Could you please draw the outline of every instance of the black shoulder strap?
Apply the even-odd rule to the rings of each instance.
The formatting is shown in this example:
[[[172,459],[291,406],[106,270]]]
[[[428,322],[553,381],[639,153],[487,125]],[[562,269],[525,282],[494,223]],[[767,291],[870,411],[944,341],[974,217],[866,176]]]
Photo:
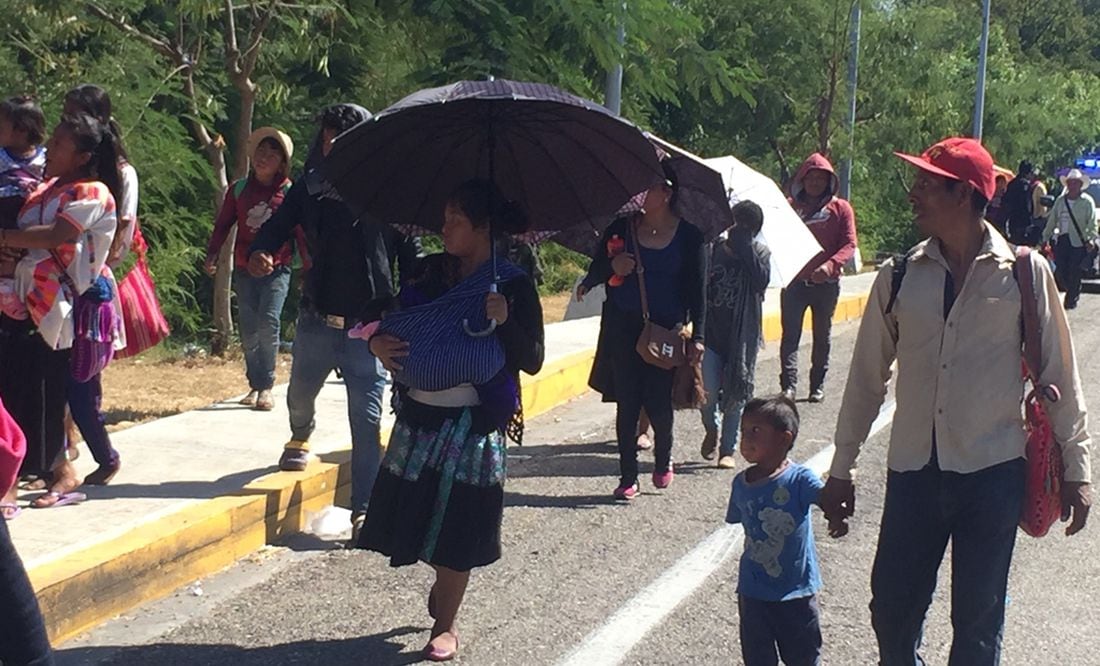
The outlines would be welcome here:
[[[884,314],[891,314],[897,299],[907,268],[910,254],[893,254],[892,276],[890,297],[887,304]]]
[[[1087,241],[1084,236],[1081,228],[1076,219],[1070,204],[1068,198],[1063,199],[1067,212],[1068,212],[1074,227],[1078,234],[1079,239],[1083,247],[1088,247]]]

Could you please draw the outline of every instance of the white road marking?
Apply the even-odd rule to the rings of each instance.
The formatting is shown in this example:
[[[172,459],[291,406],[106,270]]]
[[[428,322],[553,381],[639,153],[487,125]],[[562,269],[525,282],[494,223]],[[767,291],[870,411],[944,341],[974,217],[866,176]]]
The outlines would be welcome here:
[[[744,533],[740,525],[724,524],[703,540],[654,581],[625,603],[600,627],[587,636],[583,642],[560,662],[560,666],[615,666],[623,661],[631,650],[660,622],[695,592],[698,587],[727,561],[743,545]],[[834,446],[829,444],[804,464],[820,475],[827,470],[833,456]],[[892,400],[883,406],[870,431],[868,439],[878,434],[891,423],[897,404]]]

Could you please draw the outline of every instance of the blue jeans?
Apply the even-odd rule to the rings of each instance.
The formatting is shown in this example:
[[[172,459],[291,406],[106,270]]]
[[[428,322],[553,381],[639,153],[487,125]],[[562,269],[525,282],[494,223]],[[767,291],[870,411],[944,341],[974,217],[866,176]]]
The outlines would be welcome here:
[[[952,666],[993,666],[1000,661],[1008,578],[1024,490],[1025,460],[1017,459],[969,474],[941,471],[934,461],[917,472],[888,472],[885,503],[871,583],[872,599],[870,608],[883,666],[911,666],[924,663],[918,653],[922,637],[924,620],[935,589],[938,571],[949,539],[952,545],[952,565],[951,616],[954,636],[948,663]]]
[[[719,456],[735,455],[739,440],[741,417],[748,399],[735,402],[726,410],[720,410],[720,391],[724,366],[724,359],[712,349],[706,348],[702,366],[704,385],[708,400],[701,409],[703,425],[708,434],[721,432],[719,443]]]
[[[739,633],[743,661],[746,666],[777,666],[780,657],[786,666],[816,666],[821,663],[820,656],[822,644],[818,603],[815,595],[779,602],[765,601],[738,595]]]
[[[237,297],[240,335],[245,358],[246,374],[251,391],[269,390],[274,386],[276,357],[280,340],[280,318],[290,285],[290,268],[285,266],[280,266],[267,276],[256,278],[241,269],[234,271],[233,286]]]
[[[50,666],[55,663],[36,597],[21,561],[11,540],[6,521],[0,519],[0,596],[3,600],[0,606],[0,662],[14,666]]]
[[[303,309],[298,318],[293,351],[293,361],[288,392],[288,404],[292,439],[307,441],[315,428],[315,400],[332,369],[340,368],[347,391],[347,405],[352,437],[352,512],[366,511],[381,460],[380,424],[387,373],[370,351],[368,341],[347,338],[347,330],[328,327],[320,315]]]

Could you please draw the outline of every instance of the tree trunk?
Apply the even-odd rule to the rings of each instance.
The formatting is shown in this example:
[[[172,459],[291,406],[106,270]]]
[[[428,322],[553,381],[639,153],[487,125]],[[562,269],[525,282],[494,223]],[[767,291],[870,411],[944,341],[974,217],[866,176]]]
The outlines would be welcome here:
[[[211,353],[216,356],[224,356],[228,350],[233,336],[233,328],[231,293],[233,265],[233,251],[236,235],[236,227],[234,226],[219,251],[213,287],[213,308],[212,315],[214,330],[211,340]],[[219,211],[230,183],[225,158],[225,143],[222,137],[213,138],[204,125],[196,120],[191,125],[193,135],[202,148],[211,166],[218,184],[218,189],[214,202],[215,215]],[[189,70],[184,80],[184,89],[192,103],[195,118],[198,118],[193,76],[193,72]]]
[[[213,307],[213,313],[214,333],[211,340],[211,351],[213,355],[224,356],[228,350],[233,336],[233,326],[231,298],[232,294],[232,275],[234,268],[234,248],[237,230],[235,224],[218,254],[217,271],[214,278],[213,293],[214,298]]]
[[[214,316],[215,334],[212,343],[212,353],[219,356],[224,355],[231,341],[233,330],[231,301],[232,295],[232,276],[234,269],[234,254],[237,232],[237,228],[235,224],[219,252],[214,286]],[[241,95],[239,112],[236,124],[236,147],[233,171],[233,182],[247,176],[250,157],[248,150],[248,139],[251,134],[255,103],[255,86],[247,76],[240,79],[234,77],[236,86]],[[223,156],[221,167],[222,174],[227,170]]]

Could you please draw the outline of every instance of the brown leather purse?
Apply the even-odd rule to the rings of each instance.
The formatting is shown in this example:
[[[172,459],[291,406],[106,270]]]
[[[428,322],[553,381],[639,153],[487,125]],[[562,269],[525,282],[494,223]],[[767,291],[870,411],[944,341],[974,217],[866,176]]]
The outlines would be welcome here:
[[[651,321],[645,281],[645,271],[642,259],[642,250],[637,233],[638,223],[636,220],[631,227],[635,238],[635,258],[644,323],[642,331],[636,343],[636,350],[645,362],[666,370],[677,368],[686,364],[687,358],[685,346],[686,341],[681,328],[674,330],[666,328]]]

